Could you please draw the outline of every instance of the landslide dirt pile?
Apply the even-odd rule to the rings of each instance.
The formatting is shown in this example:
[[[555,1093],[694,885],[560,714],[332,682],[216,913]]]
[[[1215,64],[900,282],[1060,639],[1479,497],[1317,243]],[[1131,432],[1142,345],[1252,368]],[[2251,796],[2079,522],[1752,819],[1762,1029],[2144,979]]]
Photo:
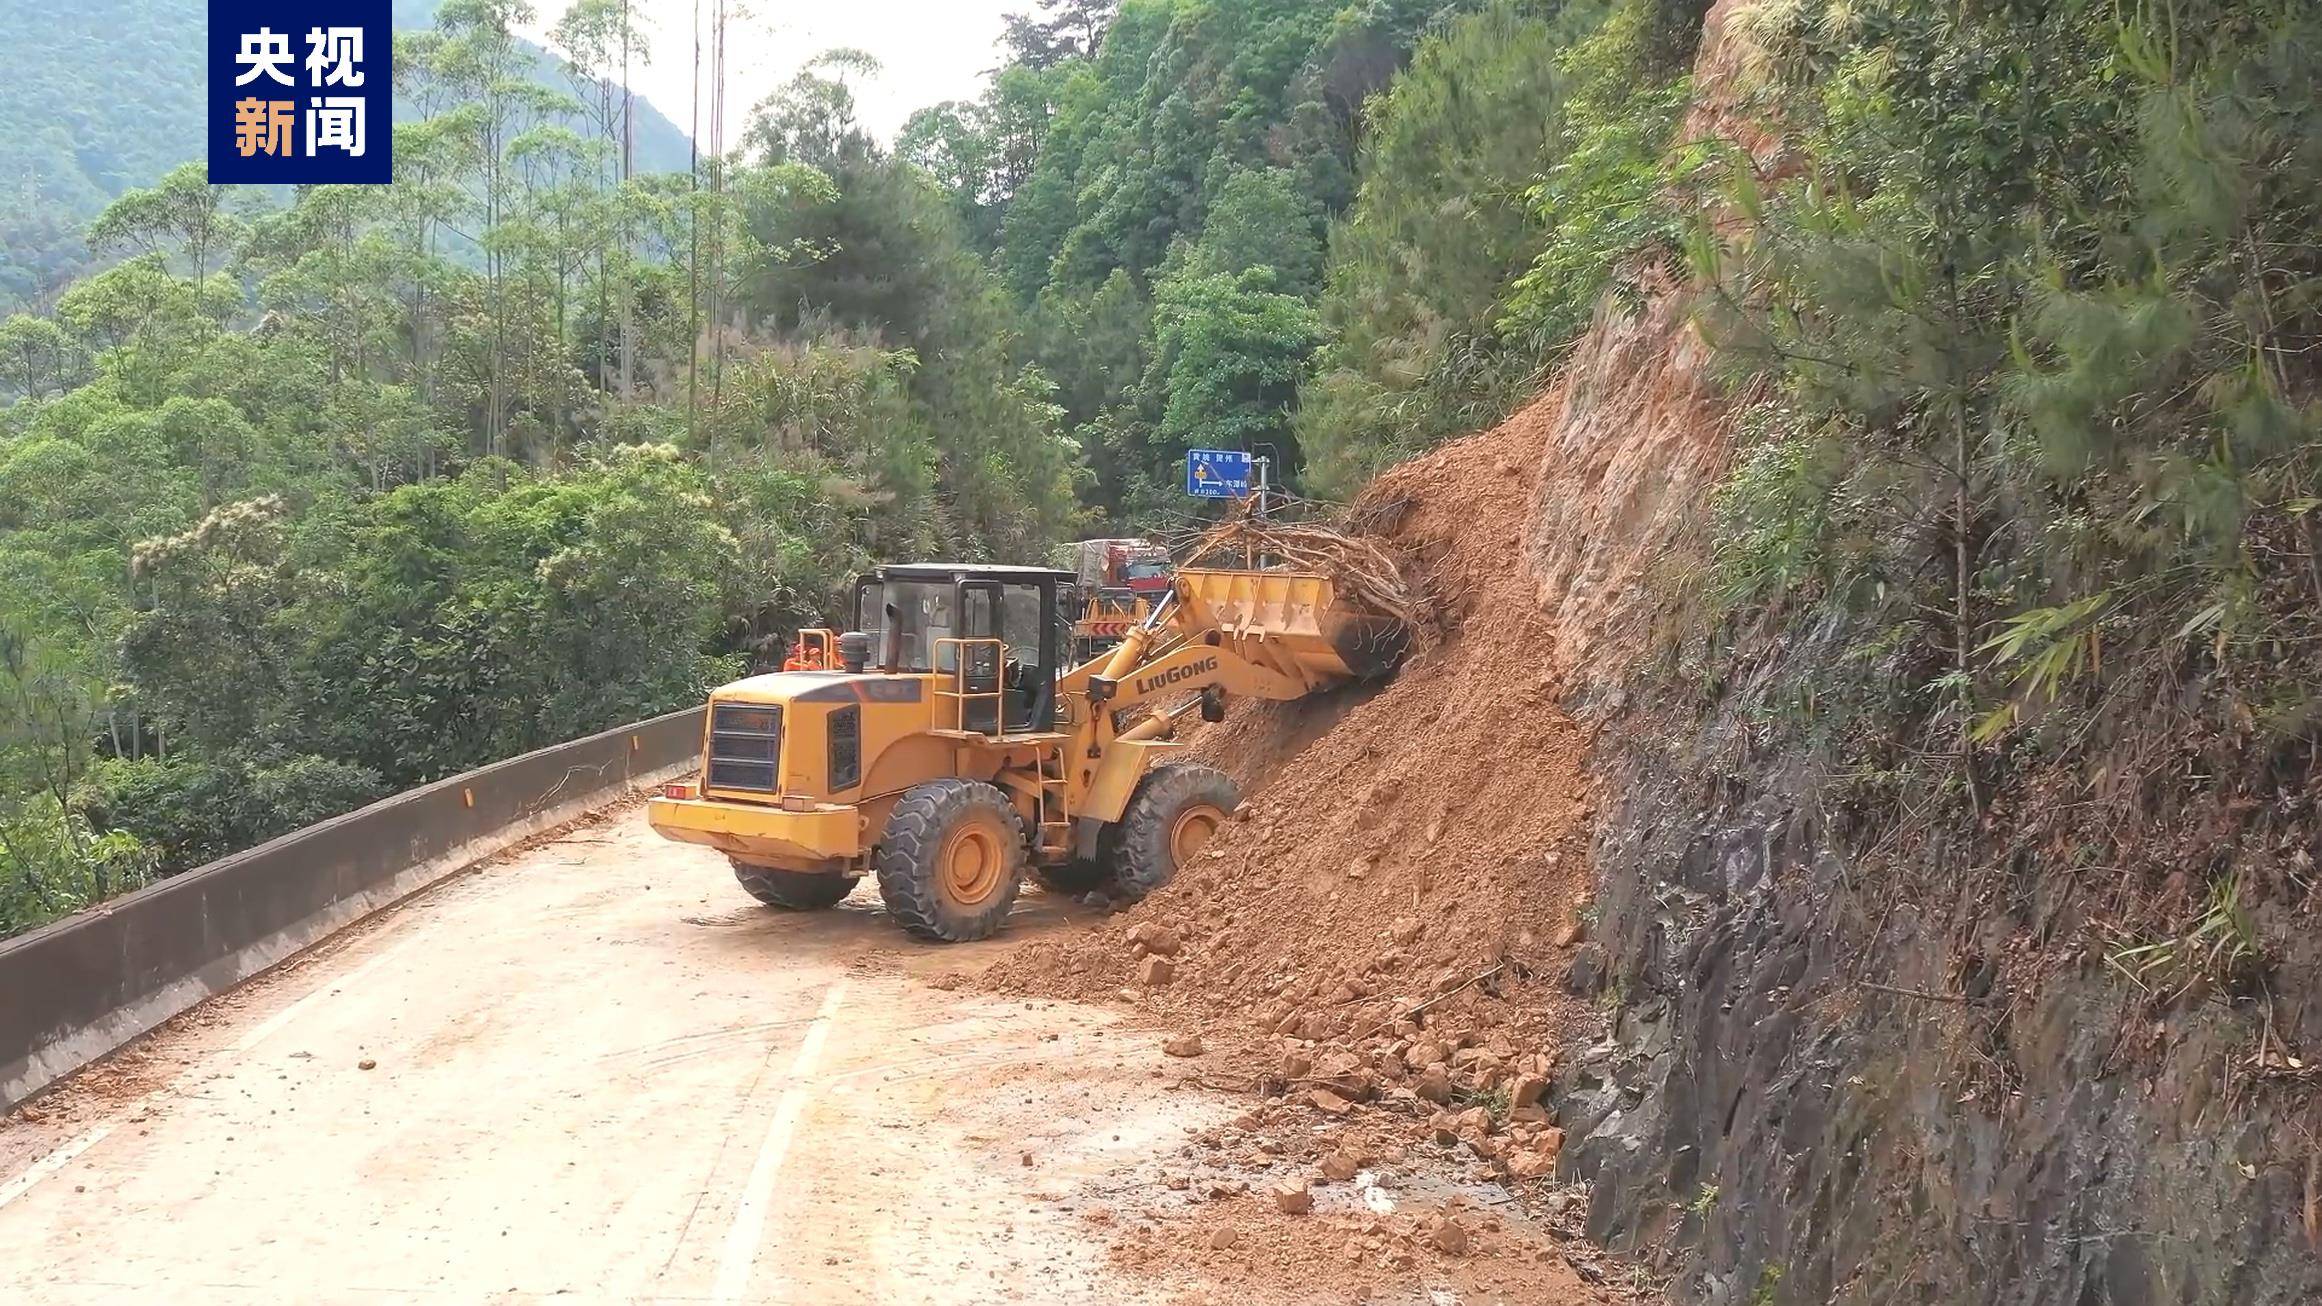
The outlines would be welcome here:
[[[1590,792],[1583,770],[1585,737],[1559,708],[1549,623],[1541,616],[1524,546],[1550,405],[1539,404],[1493,431],[1446,447],[1384,475],[1356,507],[1408,556],[1434,630],[1392,683],[1290,704],[1243,704],[1195,741],[1191,752],[1241,780],[1247,807],[1167,889],[1089,932],[1029,945],[991,973],[1002,987],[1064,997],[1130,996],[1218,1046],[1237,1042],[1286,1092],[1321,1093],[1325,1111],[1375,1097],[1422,1114],[1489,1101],[1499,1112],[1487,1123],[1441,1114],[1443,1131],[1485,1133],[1511,1123],[1537,1137],[1546,1121],[1531,1105],[1571,1006],[1561,989],[1588,889]]]

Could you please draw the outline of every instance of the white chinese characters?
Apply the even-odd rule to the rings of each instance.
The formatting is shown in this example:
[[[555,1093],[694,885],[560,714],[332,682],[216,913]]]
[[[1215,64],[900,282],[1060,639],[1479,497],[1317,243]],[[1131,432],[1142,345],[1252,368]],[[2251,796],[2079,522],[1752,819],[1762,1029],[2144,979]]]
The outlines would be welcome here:
[[[368,108],[379,84],[370,82],[367,54],[381,51],[380,31],[363,26],[315,23],[303,32],[304,58],[292,51],[299,30],[279,31],[267,25],[239,33],[235,86],[247,88],[231,98],[232,151],[240,158],[331,158],[366,161],[359,171],[364,179],[385,182],[368,153]],[[352,177],[343,167],[318,176]]]
[[[306,38],[310,52],[305,62],[312,84],[317,87],[336,86],[359,88],[364,84],[363,59],[363,30],[359,27],[310,28]]]
[[[295,86],[294,77],[283,69],[294,61],[287,35],[262,26],[256,33],[243,33],[235,62],[247,69],[235,78],[236,86],[247,85],[263,75],[284,86]]]
[[[310,103],[307,112],[306,153],[310,158],[320,149],[338,148],[352,157],[362,157],[365,152],[365,101],[359,96],[321,97]]]

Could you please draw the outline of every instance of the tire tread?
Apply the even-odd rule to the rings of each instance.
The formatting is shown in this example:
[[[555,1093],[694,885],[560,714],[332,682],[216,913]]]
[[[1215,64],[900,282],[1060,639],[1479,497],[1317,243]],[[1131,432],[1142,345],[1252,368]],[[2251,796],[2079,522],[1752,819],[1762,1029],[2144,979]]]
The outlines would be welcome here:
[[[753,898],[765,905],[788,911],[811,911],[832,908],[847,897],[858,882],[856,878],[834,874],[795,872],[760,866],[729,858],[737,881]]]
[[[1157,766],[1140,781],[1120,821],[1101,830],[1098,841],[1100,860],[1111,872],[1108,888],[1118,902],[1136,902],[1167,884],[1179,868],[1170,861],[1169,830],[1177,815],[1189,804],[1205,800],[1230,815],[1240,804],[1239,786],[1223,772],[1199,763],[1181,762]]]
[[[1021,819],[1001,789],[985,782],[948,778],[923,783],[906,792],[891,812],[873,863],[880,891],[890,915],[913,935],[946,942],[966,942],[988,937],[1001,927],[1021,888],[1026,857]],[[973,916],[945,913],[937,886],[939,857],[944,837],[956,820],[979,807],[996,809],[1011,835],[1008,845],[1015,865],[993,900]]]

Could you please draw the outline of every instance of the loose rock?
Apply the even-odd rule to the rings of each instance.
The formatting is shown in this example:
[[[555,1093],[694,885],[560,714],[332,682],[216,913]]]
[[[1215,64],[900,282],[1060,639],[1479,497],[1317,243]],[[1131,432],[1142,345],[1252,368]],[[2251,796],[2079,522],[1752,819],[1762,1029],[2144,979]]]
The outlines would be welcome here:
[[[1471,1249],[1471,1238],[1466,1228],[1458,1220],[1447,1217],[1438,1221],[1430,1231],[1429,1240],[1439,1250],[1448,1255],[1463,1256]]]
[[[1301,1178],[1282,1180],[1272,1188],[1271,1195],[1278,1210],[1287,1214],[1305,1214],[1312,1210],[1313,1200],[1307,1181]]]
[[[1181,950],[1183,945],[1180,936],[1173,930],[1163,925],[1151,921],[1138,923],[1128,934],[1128,940],[1131,945],[1147,953],[1167,957],[1175,957]]]
[[[1538,1151],[1517,1152],[1506,1160],[1510,1176],[1517,1179],[1529,1179],[1542,1177],[1551,1174],[1557,1161],[1554,1155]]]

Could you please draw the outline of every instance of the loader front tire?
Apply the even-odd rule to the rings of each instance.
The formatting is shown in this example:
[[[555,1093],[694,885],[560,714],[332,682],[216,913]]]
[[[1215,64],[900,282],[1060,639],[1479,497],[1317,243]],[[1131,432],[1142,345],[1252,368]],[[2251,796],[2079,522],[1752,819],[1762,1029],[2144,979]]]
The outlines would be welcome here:
[[[1106,887],[1117,902],[1136,902],[1169,882],[1200,850],[1241,804],[1237,784],[1222,772],[1196,763],[1176,763],[1155,767],[1139,782],[1120,820],[1099,834],[1099,858],[1112,872]]]
[[[789,911],[811,911],[831,908],[847,897],[858,881],[854,878],[835,874],[794,872],[754,865],[730,858],[737,881],[749,894],[763,904]]]
[[[1000,928],[1019,894],[1028,854],[1021,821],[1005,793],[989,783],[943,778],[908,790],[893,808],[874,861],[880,891],[890,914],[910,933],[947,943],[986,939]]]

